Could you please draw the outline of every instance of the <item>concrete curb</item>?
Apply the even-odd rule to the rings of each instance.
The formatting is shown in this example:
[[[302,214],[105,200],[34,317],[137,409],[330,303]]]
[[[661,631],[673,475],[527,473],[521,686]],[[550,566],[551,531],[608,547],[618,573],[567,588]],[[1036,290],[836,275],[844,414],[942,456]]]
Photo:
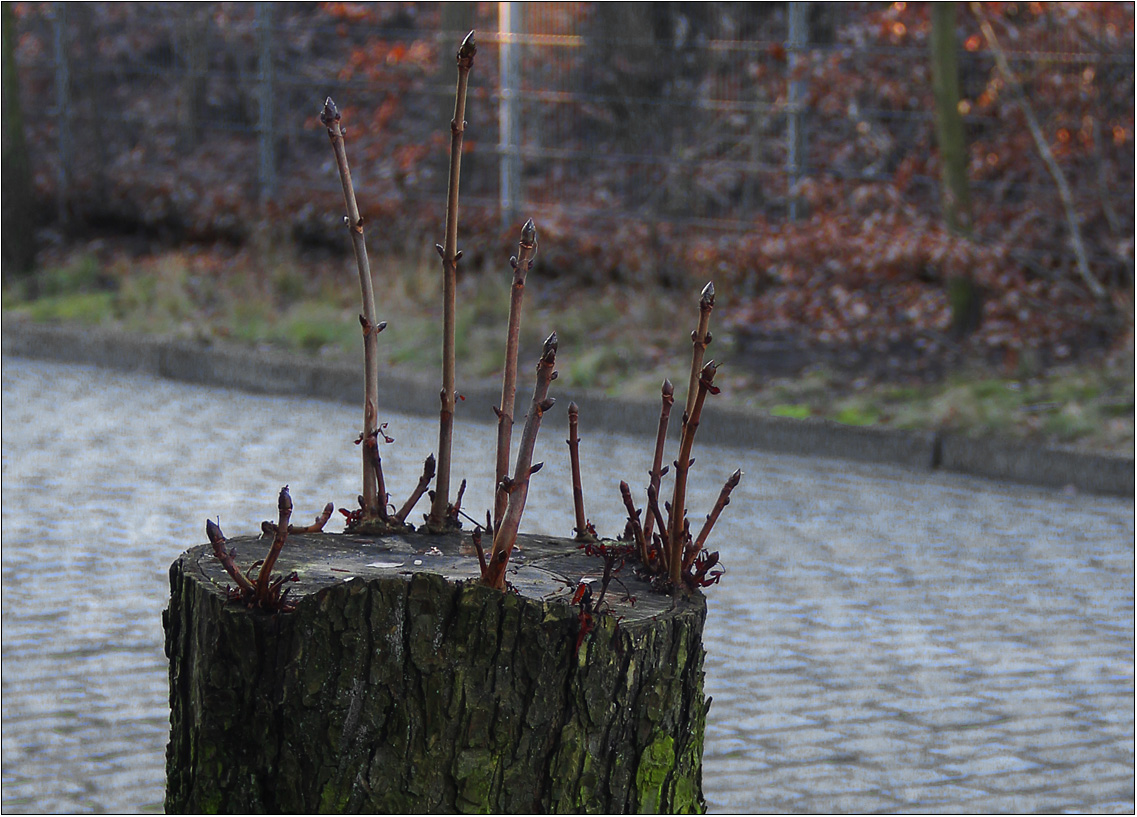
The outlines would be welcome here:
[[[939,469],[977,476],[1055,488],[1070,486],[1093,493],[1130,497],[1134,495],[1134,459],[1075,452],[995,439],[971,439],[959,435],[847,426],[824,420],[796,420],[708,406],[699,432],[702,442],[791,454],[900,465],[919,470]],[[251,392],[299,395],[355,403],[362,392],[362,366],[295,356],[286,353],[137,335],[110,330],[44,325],[8,319],[2,329],[2,355],[96,365],[117,370],[146,372],[174,380],[240,389]],[[618,432],[653,436],[658,423],[658,400],[617,399],[585,391],[561,399],[574,399],[586,410],[589,426]],[[438,383],[406,372],[384,371],[379,406],[417,415],[436,416],[439,408]],[[500,384],[483,380],[463,387],[466,406],[494,406],[500,401]],[[475,411],[465,412],[467,419],[493,421],[488,407],[483,418]]]

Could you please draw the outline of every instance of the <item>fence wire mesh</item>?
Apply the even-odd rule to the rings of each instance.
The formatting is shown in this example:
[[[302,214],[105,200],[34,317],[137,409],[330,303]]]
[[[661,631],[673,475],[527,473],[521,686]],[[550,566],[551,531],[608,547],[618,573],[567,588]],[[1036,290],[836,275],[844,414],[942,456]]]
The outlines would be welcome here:
[[[65,220],[80,212],[88,223],[129,219],[195,234],[239,234],[264,204],[301,210],[332,201],[338,186],[317,114],[326,95],[334,96],[344,113],[358,188],[392,208],[443,202],[453,87],[453,50],[467,29],[477,29],[479,51],[471,85],[463,185],[464,207],[513,219],[520,211],[681,225],[699,230],[746,231],[808,217],[834,199],[856,212],[898,206],[935,218],[941,205],[925,18],[904,5],[531,3],[279,4],[30,4],[19,4],[17,61],[37,187]],[[999,24],[1009,60],[1068,180],[1092,259],[1104,277],[1132,278],[1134,53],[1133,6],[1003,4]],[[1065,222],[1042,204],[1057,201],[1056,183],[1010,103],[1010,90],[972,20],[958,24],[961,83],[978,238],[1050,218],[1055,243],[1021,247],[1021,262],[1043,269],[1071,264]]]

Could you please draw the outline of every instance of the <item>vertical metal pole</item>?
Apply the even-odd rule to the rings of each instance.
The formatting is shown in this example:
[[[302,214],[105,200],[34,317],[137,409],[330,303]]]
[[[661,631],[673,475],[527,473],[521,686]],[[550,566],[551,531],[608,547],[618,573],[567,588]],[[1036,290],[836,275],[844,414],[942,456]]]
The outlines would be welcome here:
[[[806,11],[808,2],[789,2],[788,16],[789,20],[787,44],[789,75],[787,105],[787,161],[786,168],[789,178],[789,218],[796,221],[801,215],[798,188],[805,171],[807,141],[804,103],[806,92],[806,82],[797,74],[804,66],[802,52],[808,39]]]
[[[67,2],[54,3],[52,20],[53,50],[55,65],[55,88],[58,143],[57,197],[58,217],[61,223],[65,224],[69,221],[67,203],[70,197],[73,166],[72,111],[70,101],[70,66],[67,45]]]
[[[521,174],[520,149],[520,114],[518,101],[520,80],[519,60],[520,48],[514,33],[520,28],[520,2],[498,2],[500,51],[499,70],[499,142],[500,182],[500,209],[504,227],[515,223],[521,204],[520,178]]]
[[[273,14],[272,2],[258,2],[256,8],[259,51],[258,59],[259,111],[258,121],[259,159],[258,187],[261,202],[270,201],[276,194],[276,167],[273,105],[274,83],[272,44],[273,33],[272,28]]]

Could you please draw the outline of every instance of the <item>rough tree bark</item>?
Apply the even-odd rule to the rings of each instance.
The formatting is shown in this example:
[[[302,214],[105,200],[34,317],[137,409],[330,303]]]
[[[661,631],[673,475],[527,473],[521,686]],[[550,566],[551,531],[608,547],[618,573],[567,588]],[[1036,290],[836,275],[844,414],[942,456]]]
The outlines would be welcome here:
[[[167,748],[167,811],[401,812],[702,812],[701,767],[705,714],[701,637],[706,605],[700,593],[683,599],[655,594],[625,568],[607,590],[613,614],[595,617],[595,628],[577,649],[580,610],[568,603],[580,576],[600,578],[604,562],[584,555],[571,540],[523,536],[508,578],[517,592],[499,592],[477,584],[477,559],[460,553],[463,541],[458,535],[369,538],[314,534],[290,536],[276,569],[301,575],[288,597],[298,603],[294,613],[269,615],[226,602],[227,575],[207,547],[190,549],[171,566],[171,602],[164,618],[171,687],[171,739]],[[230,540],[242,565],[252,561],[265,545],[251,538]]]

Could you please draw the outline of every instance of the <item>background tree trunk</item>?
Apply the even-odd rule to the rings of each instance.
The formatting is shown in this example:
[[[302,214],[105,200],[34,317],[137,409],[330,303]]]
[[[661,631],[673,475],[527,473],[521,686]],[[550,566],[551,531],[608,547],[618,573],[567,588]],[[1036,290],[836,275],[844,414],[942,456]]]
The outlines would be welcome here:
[[[228,578],[208,547],[193,548],[171,566],[171,602],[164,618],[171,684],[171,737],[167,752],[167,811],[500,812],[555,812],[702,811],[701,766],[705,714],[701,638],[706,603],[700,594],[684,600],[655,594],[626,567],[608,590],[614,615],[597,616],[595,630],[577,651],[578,609],[567,602],[580,575],[599,577],[604,562],[583,555],[570,540],[522,536],[519,564],[508,575],[517,592],[497,592],[465,579],[477,573],[477,559],[459,553],[462,537],[417,535],[377,539],[321,534],[290,537],[276,567],[284,574],[295,569],[302,578],[289,596],[299,601],[295,612],[268,616],[225,601]],[[231,541],[243,566],[261,556],[266,544],[250,538]]]
[[[12,3],[3,3],[2,8],[2,60],[3,68],[2,111],[3,126],[2,168],[3,184],[2,242],[5,272],[11,271],[17,276],[26,276],[34,270],[36,256],[35,235],[35,202],[33,196],[31,164],[24,128],[24,119],[20,99],[19,81],[15,59],[16,39],[16,21]]]
[[[959,105],[960,99],[957,45],[955,28],[956,10],[954,2],[931,4],[932,31],[930,41],[936,128],[943,189],[941,197],[944,218],[949,230],[970,240],[973,234],[970,194],[967,171],[968,163],[966,139]],[[947,288],[951,312],[951,328],[956,335],[964,335],[978,328],[981,317],[981,294],[972,277],[969,269],[948,276]]]

